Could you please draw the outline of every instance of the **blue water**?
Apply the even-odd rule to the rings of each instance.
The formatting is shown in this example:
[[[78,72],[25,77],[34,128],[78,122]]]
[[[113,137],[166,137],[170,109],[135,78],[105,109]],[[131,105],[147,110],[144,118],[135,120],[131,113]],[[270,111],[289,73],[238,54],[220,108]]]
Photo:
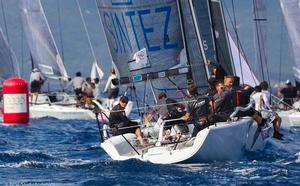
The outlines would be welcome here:
[[[181,165],[157,165],[133,160],[120,162],[111,160],[107,154],[99,147],[99,137],[96,123],[92,121],[61,121],[48,118],[50,119],[31,120],[29,126],[8,126],[0,125],[0,185],[6,184],[7,185],[205,185],[209,184],[213,185],[268,184],[280,185],[285,184],[296,185],[300,185],[300,128],[292,128],[288,130],[283,130],[285,137],[285,141],[281,142],[276,140],[269,141],[264,151],[245,155],[240,161],[234,162],[216,162],[203,164]]]

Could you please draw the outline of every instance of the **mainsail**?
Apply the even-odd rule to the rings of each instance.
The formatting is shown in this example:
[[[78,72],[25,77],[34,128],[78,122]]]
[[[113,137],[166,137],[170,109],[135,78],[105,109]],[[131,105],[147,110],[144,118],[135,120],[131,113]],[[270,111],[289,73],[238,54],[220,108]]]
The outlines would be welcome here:
[[[295,67],[293,68],[295,77],[299,82],[300,80],[299,70],[300,68],[300,19],[300,1],[298,0],[280,0],[281,4],[281,7],[288,30],[289,36],[292,42],[292,46],[294,58]]]
[[[176,1],[172,0],[136,1],[138,0],[98,0],[98,7],[101,18],[112,57],[119,70],[121,77],[129,77],[131,73],[127,63],[132,60],[135,53],[145,47],[148,52],[148,57],[150,60],[150,67],[138,70],[132,74],[166,70],[178,63],[176,59],[182,48],[182,43]]]
[[[68,76],[59,53],[52,34],[49,26],[43,9],[40,0],[20,0],[21,11],[21,15],[23,24],[23,26],[28,43],[30,51],[33,61],[35,67],[39,68],[44,75],[49,78],[63,80],[67,80]]]
[[[17,63],[16,57],[14,53],[8,44],[7,40],[1,28],[0,29],[0,59],[1,63],[0,68],[0,86],[1,88],[3,83],[6,79],[14,77],[20,77],[20,75],[18,69],[19,69]]]
[[[196,33],[195,26],[192,16],[189,1],[163,0],[141,1],[135,0],[98,0],[97,3],[99,12],[102,22],[113,61],[114,61],[119,71],[121,79],[121,83],[126,81],[122,81],[127,77],[132,77],[133,81],[158,78],[161,80],[155,81],[154,86],[161,89],[175,88],[174,82],[181,88],[185,88],[190,77],[190,70],[187,66],[181,67],[178,64],[180,60],[179,54],[186,46],[188,62],[193,72],[193,80],[197,83],[198,87],[202,86],[206,86],[206,73],[203,67],[203,59],[200,47]],[[135,62],[133,59],[135,53],[144,48],[146,48],[147,56],[149,63],[141,68],[132,68]],[[181,11],[184,12],[183,19],[179,16]],[[188,42],[184,45],[183,36]],[[171,84],[170,77],[174,80]],[[195,67],[201,67],[197,71]],[[179,7],[179,1],[182,6]],[[176,80],[173,79],[176,75]]]

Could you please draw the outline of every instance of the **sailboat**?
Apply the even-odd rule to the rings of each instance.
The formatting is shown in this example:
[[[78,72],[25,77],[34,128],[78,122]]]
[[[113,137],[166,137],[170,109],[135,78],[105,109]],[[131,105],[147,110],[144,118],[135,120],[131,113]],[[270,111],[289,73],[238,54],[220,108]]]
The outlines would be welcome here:
[[[299,43],[300,41],[300,28],[299,24],[300,20],[299,17],[300,13],[299,2],[298,0],[280,0],[281,7],[284,18],[292,45],[295,66],[293,68],[294,76],[296,81],[300,81],[299,71],[300,65],[299,57],[300,57],[299,49],[300,49]],[[282,118],[282,127],[300,126],[300,114],[299,109],[300,101],[294,103],[294,105],[292,105],[290,110],[284,110],[278,111],[279,116]]]
[[[48,23],[40,0],[20,0],[21,11],[21,15],[25,32],[33,63],[35,67],[39,68],[43,75],[49,79],[52,79],[65,82],[69,79],[65,68],[59,53],[52,34]],[[64,120],[75,119],[80,119],[84,120],[95,119],[95,115],[92,110],[79,107],[76,106],[76,101],[74,96],[71,96],[63,92],[55,92],[50,94],[39,94],[36,100],[31,103],[30,108],[30,117],[34,118],[51,117]],[[99,104],[102,108],[98,108],[109,114],[109,110],[103,105]],[[131,109],[127,108],[127,114],[129,114]]]
[[[155,89],[167,91],[168,82],[179,77],[185,81],[174,81],[172,85],[177,84],[177,92],[185,88],[187,83],[191,81],[200,89],[205,89],[209,75],[209,69],[205,62],[209,52],[205,51],[202,38],[214,38],[216,48],[209,51],[214,53],[212,57],[227,53],[227,59],[223,61],[230,72],[234,72],[231,55],[228,44],[227,32],[224,23],[221,4],[219,0],[208,1],[178,0],[128,1],[113,1],[97,0],[98,8],[113,59],[120,68],[121,83],[144,83],[149,81],[158,86],[149,86],[155,99]],[[261,132],[257,132],[257,124],[251,119],[246,118],[235,121],[219,122],[200,131],[195,137],[191,138],[191,132],[194,127],[193,123],[188,125],[190,131],[186,136],[171,143],[163,140],[163,135],[165,120],[160,124],[158,137],[152,139],[148,146],[139,147],[134,144],[136,138],[134,134],[126,134],[111,137],[101,142],[101,146],[113,160],[121,160],[136,159],[160,164],[183,163],[193,163],[213,161],[238,160],[247,150],[252,151],[263,149],[265,144],[269,137],[271,127],[267,125]],[[145,64],[142,68],[133,68],[126,63],[131,60],[135,50],[139,50],[146,45],[150,62]],[[199,12],[197,7],[204,7],[206,13],[207,23],[215,26],[212,32],[209,29],[201,30]],[[177,65],[176,57],[180,54],[182,49],[186,49],[187,66],[172,69]],[[250,109],[251,103],[247,107],[238,109]],[[235,117],[235,111],[230,117]],[[210,42],[208,46],[214,46]],[[205,35],[211,33],[214,35]]]

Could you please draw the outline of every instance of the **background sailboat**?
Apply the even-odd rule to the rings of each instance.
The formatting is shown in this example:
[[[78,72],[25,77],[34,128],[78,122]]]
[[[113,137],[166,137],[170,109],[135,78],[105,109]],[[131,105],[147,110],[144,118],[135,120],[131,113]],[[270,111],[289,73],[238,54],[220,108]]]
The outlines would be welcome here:
[[[2,85],[5,80],[9,78],[16,77],[20,77],[19,69],[16,57],[13,51],[9,45],[5,36],[1,28],[0,29],[0,59],[1,63],[0,68],[0,86],[2,91]]]
[[[168,82],[168,78],[175,76],[186,76],[186,82],[175,82],[173,84],[186,85],[192,81],[201,91],[207,87],[207,80],[210,75],[209,70],[206,64],[206,57],[201,38],[205,35],[200,29],[199,22],[202,20],[197,20],[198,6],[193,6],[200,1],[186,0],[169,1],[165,0],[140,1],[118,2],[120,3],[102,0],[98,0],[98,6],[112,55],[114,61],[119,68],[121,75],[121,80],[127,76],[127,83],[136,81],[141,82],[146,81],[149,76],[153,79],[153,82]],[[160,134],[155,144],[145,148],[134,147],[128,142],[135,139],[135,134],[127,134],[114,136],[101,143],[101,147],[115,160],[125,160],[133,158],[154,163],[166,164],[169,163],[191,163],[218,160],[238,160],[245,149],[250,150],[258,149],[264,147],[265,141],[261,135],[255,137],[254,132],[257,128],[257,124],[254,121],[246,119],[235,122],[220,122],[215,125],[200,131],[195,138],[190,138],[187,133],[189,141],[178,141],[174,144],[163,141],[163,134],[164,120],[160,125]],[[146,47],[149,52],[148,56],[152,57],[150,62],[151,66],[147,67],[147,62],[145,62],[142,68],[131,70],[123,60],[129,60],[131,55],[130,48],[137,50],[143,54],[143,60],[147,55],[135,45],[134,41],[139,44],[141,48]],[[173,48],[161,48],[166,46],[166,41],[174,43],[181,43],[186,52],[188,70],[183,74],[179,74],[183,68],[168,70],[171,67],[177,64],[174,58],[183,47],[172,45]],[[226,28],[219,30],[219,38],[225,39],[225,43],[221,46],[226,46],[229,52],[229,48]],[[231,57],[231,53],[228,53],[228,65],[234,73]],[[166,40],[161,39],[161,25],[165,24],[163,35]],[[214,16],[223,15],[219,12],[215,12]],[[161,11],[168,16],[164,17],[160,14]],[[268,136],[268,126],[264,132]],[[192,123],[189,127],[191,132],[193,128]],[[221,5],[219,1],[214,0],[219,6]],[[165,58],[154,58],[157,56]],[[225,20],[222,18],[217,21]],[[152,70],[147,73],[148,69]],[[218,11],[222,11],[219,7]],[[221,25],[225,23],[217,23]]]
[[[58,80],[64,81],[68,81],[68,76],[61,58],[54,40],[42,6],[40,0],[21,0],[20,3],[21,11],[21,15],[23,23],[23,26],[32,58],[34,67],[39,68],[45,77]]]

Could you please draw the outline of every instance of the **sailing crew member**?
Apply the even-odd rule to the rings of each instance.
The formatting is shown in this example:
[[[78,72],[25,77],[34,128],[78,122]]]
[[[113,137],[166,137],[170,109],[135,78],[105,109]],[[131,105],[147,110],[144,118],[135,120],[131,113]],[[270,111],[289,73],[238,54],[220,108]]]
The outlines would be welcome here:
[[[113,103],[114,99],[118,97],[119,92],[118,81],[115,70],[113,67],[111,70],[111,73],[107,81],[104,91],[104,93],[108,93],[109,103],[109,108],[111,108]]]
[[[266,119],[268,116],[268,112],[262,110],[265,110],[273,112],[270,105],[270,93],[268,90],[268,83],[265,81],[264,81],[260,83],[260,86],[256,86],[255,88],[255,92],[251,97],[255,102],[255,108],[256,110],[261,112],[262,116],[262,117]],[[281,121],[281,117],[276,113],[275,112],[275,117],[273,121],[272,120],[274,130],[273,137],[280,140],[283,140],[283,136],[280,132]]]
[[[280,93],[283,97],[283,100],[285,108],[288,109],[292,108],[293,102],[294,104],[293,98],[295,98],[297,94],[296,88],[292,86],[291,82],[289,81],[291,80],[287,80],[285,83],[286,87],[281,90]]]
[[[75,77],[68,83],[64,89],[65,90],[66,88],[67,90],[69,86],[72,85],[73,85],[74,93],[75,91],[76,99],[79,101],[81,98],[83,93],[82,91],[82,87],[84,82],[84,78],[82,76],[81,72],[76,72],[76,77]]]
[[[212,124],[214,124],[208,121],[208,117],[210,113],[209,108],[209,98],[208,96],[204,97],[200,97],[198,94],[197,88],[192,84],[188,86],[188,90],[189,96],[186,114],[180,118],[183,119],[181,120],[188,121],[194,123],[194,128],[192,133],[192,137],[196,136],[198,132]]]
[[[41,88],[45,80],[45,79],[42,74],[38,68],[34,68],[32,71],[31,75],[30,76],[30,81],[31,93],[39,93],[41,92]]]
[[[94,85],[95,83],[95,88],[93,92],[93,96],[95,99],[100,101],[101,97],[100,96],[100,85],[99,87],[100,82],[99,78],[95,78],[93,81]]]
[[[41,91],[41,88],[45,80],[45,79],[42,74],[38,68],[34,68],[32,71],[31,75],[30,76],[30,88],[31,96],[30,94],[31,99],[31,103],[33,99],[33,96],[35,96],[35,102],[37,101],[38,95]]]
[[[236,102],[235,91],[228,91],[229,86],[225,92],[225,88],[223,83],[219,81],[216,85],[217,94],[214,96],[213,101],[214,101],[212,105],[213,111],[215,111],[217,116],[219,116],[220,121],[225,121],[229,119],[229,117],[233,112],[236,106]],[[241,111],[241,110],[235,115],[238,117],[250,116],[259,126],[263,126],[265,121],[262,117],[261,117],[259,112],[252,108],[250,108],[250,109],[246,111]]]
[[[82,87],[83,97],[81,98],[81,102],[84,107],[87,108],[91,108],[92,106],[92,100],[94,97],[95,84],[92,81],[91,83],[91,78],[89,77],[87,77],[85,82],[84,82]]]
[[[184,109],[184,105],[179,103],[176,101],[170,98],[168,98],[165,92],[161,92],[158,96],[158,99],[157,104],[153,109],[145,118],[144,123],[148,123],[153,117],[155,113],[158,113],[161,119],[166,120],[174,119],[178,118],[178,119],[182,117],[185,113],[186,112],[182,111]],[[172,125],[179,124],[180,124],[184,121],[180,120],[178,121],[174,121],[166,122],[165,124],[166,128],[171,129]]]
[[[118,104],[112,108],[112,109],[109,116],[110,126],[111,130],[112,128],[112,133],[114,136],[119,135],[121,135],[127,133],[134,133],[138,138],[141,144],[143,144],[142,136],[143,136],[140,128],[138,125],[138,123],[136,122],[131,121],[126,115],[124,110],[128,102],[128,97],[126,96],[122,96],[120,99]]]

